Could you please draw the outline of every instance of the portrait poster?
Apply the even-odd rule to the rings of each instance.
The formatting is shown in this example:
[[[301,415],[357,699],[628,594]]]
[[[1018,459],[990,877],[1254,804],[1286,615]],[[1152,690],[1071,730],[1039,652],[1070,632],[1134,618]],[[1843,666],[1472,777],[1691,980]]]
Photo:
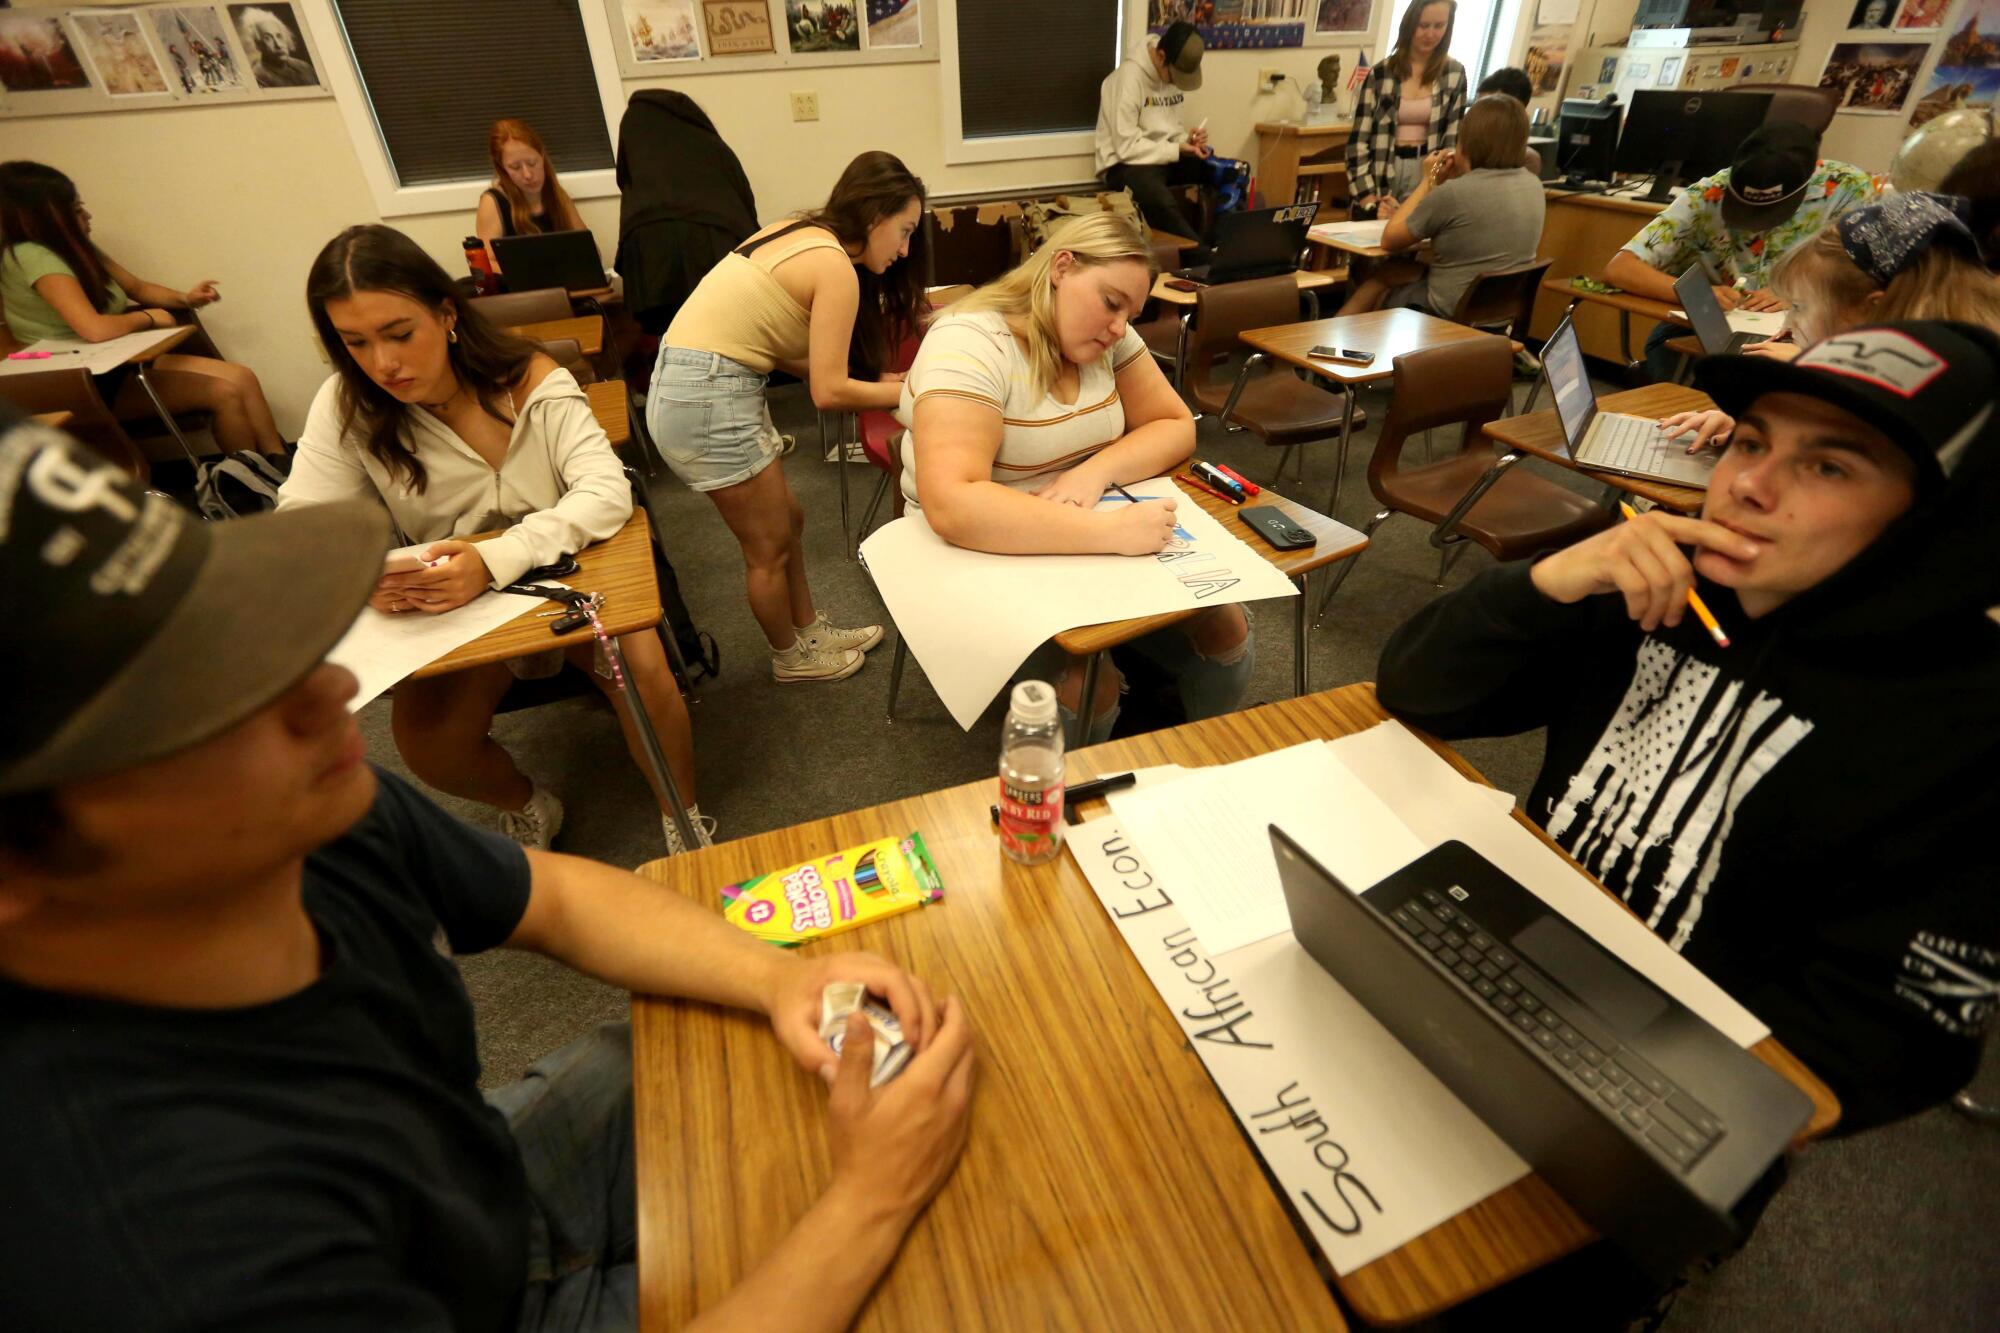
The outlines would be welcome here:
[[[1879,115],[1894,115],[1902,113],[1929,49],[1925,43],[1837,43],[1830,52],[1818,85],[1835,93],[1839,111]]]
[[[93,68],[103,91],[112,98],[168,94],[168,80],[137,13],[130,11],[73,12],[71,19],[79,46]]]
[[[230,4],[229,13],[254,82],[261,89],[312,88],[322,84],[299,19],[292,3]]]
[[[87,89],[93,85],[56,11],[0,11],[0,86],[11,92],[30,92]]]
[[[1532,84],[1534,95],[1539,96],[1557,92],[1561,85],[1568,44],[1567,35],[1561,32],[1552,32],[1546,35],[1538,33],[1532,35],[1522,66]]]
[[[203,6],[178,6],[147,9],[156,35],[183,94],[193,96],[246,90],[242,69],[226,34],[219,10]]]
[[[622,8],[626,35],[633,61],[639,64],[676,62],[701,59],[701,50],[692,0],[623,0]]]
[[[790,50],[797,54],[859,51],[860,47],[860,26],[855,10],[855,0],[784,0]]]
[[[1332,35],[1364,33],[1370,29],[1373,13],[1373,0],[1317,0],[1314,16],[1313,32],[1317,35]]]
[[[867,44],[870,49],[914,48],[922,45],[921,11],[923,0],[866,0]]]
[[[1896,16],[1895,27],[1898,32],[1932,32],[1940,30],[1953,0],[1904,0]]]
[[[764,0],[702,0],[704,26],[710,55],[774,54],[775,49],[769,9]]]
[[[1897,7],[1897,0],[1856,0],[1850,15],[1849,30],[1886,30],[1892,27]]]
[[[1207,50],[1287,48],[1303,46],[1308,8],[1316,10],[1321,0],[1148,0],[1147,31],[1158,34],[1173,22],[1190,22],[1199,30]]]

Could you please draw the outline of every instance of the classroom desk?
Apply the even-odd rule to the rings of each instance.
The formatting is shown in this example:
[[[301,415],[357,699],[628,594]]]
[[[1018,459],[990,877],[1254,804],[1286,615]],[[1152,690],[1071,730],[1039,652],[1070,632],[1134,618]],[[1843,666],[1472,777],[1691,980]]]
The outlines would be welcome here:
[[[1586,321],[1594,311],[1617,315],[1616,364],[1629,369],[1641,363],[1644,355],[1634,353],[1634,317],[1644,320],[1644,336],[1649,336],[1656,325],[1665,323],[1684,328],[1690,327],[1684,313],[1675,305],[1626,292],[1598,293],[1574,287],[1569,276],[1545,278],[1536,307],[1539,313],[1544,299],[1554,296],[1567,300],[1565,310],[1574,312],[1580,342],[1586,354],[1611,359],[1599,338],[1594,345],[1585,342],[1584,331]],[[1643,337],[1637,345],[1643,348]]]
[[[1293,646],[1295,659],[1294,693],[1301,698],[1309,692],[1308,589],[1312,573],[1337,561],[1358,556],[1370,543],[1366,536],[1266,488],[1246,506],[1236,506],[1175,477],[1184,495],[1289,578],[1296,586]],[[1056,643],[1067,653],[1088,659],[1082,689],[1079,734],[1088,736],[1101,662],[1106,651],[1193,616],[1194,611],[1179,611],[1070,629],[1055,636]],[[1273,505],[1315,538],[1314,547],[1279,550],[1269,545],[1241,519],[1240,508]]]
[[[947,887],[942,902],[806,947],[809,951],[876,950],[964,1000],[980,1035],[979,1080],[966,1154],[857,1318],[857,1330],[1132,1328],[1343,1330],[1344,1320],[1309,1249],[1184,1035],[1068,855],[1031,869],[1001,859],[989,820],[991,778],[728,843],[640,868],[640,873],[713,908],[719,886],[882,834],[921,830]],[[830,1179],[823,1085],[798,1069],[759,1015],[636,995],[632,1000],[641,1329],[675,1329],[714,1303],[778,1242]],[[1330,1279],[1349,1307],[1369,1322],[1395,1325],[1427,1317],[1582,1247],[1594,1234],[1546,1184],[1531,1175],[1349,1276]],[[1386,716],[1365,683],[1084,749],[1068,756],[1069,781],[1159,763],[1214,764],[1366,729]],[[1823,1135],[1839,1118],[1833,1095],[1774,1040],[1751,1049],[1813,1099],[1815,1112],[1799,1142]],[[1455,751],[1431,743],[1463,775],[1484,781]]]
[[[1175,476],[1184,501],[1192,501],[1287,576],[1298,588],[1294,609],[1295,694],[1303,696],[1309,689],[1309,656],[1307,638],[1308,585],[1313,572],[1339,560],[1358,556],[1370,543],[1365,535],[1290,500],[1267,487],[1246,506],[1235,506]],[[1094,700],[1104,652],[1196,614],[1190,609],[1072,628],[1055,635],[1055,642],[1067,652],[1086,659],[1078,733],[1087,736],[1094,713]],[[1313,547],[1282,551],[1272,547],[1245,524],[1238,509],[1273,504],[1316,539]],[[893,722],[908,649],[899,631],[892,660],[888,720]]]
[[[593,415],[604,430],[614,448],[621,447],[630,441],[629,400],[626,384],[621,379],[596,382],[583,386]]]
[[[592,314],[568,318],[533,322],[507,326],[509,332],[534,342],[549,342],[567,338],[575,340],[581,353],[586,357],[596,357],[603,348],[605,323],[602,315]]]
[[[1150,296],[1162,304],[1180,308],[1181,313],[1177,337],[1174,376],[1175,387],[1184,392],[1184,381],[1188,359],[1188,346],[1191,327],[1198,299],[1198,292],[1177,290],[1164,285],[1173,278],[1171,274],[1163,273],[1156,279]],[[1343,268],[1334,270],[1295,270],[1294,276],[1301,293],[1305,295],[1310,316],[1317,319],[1319,312],[1319,291],[1346,281],[1349,271]]]
[[[1537,412],[1498,419],[1484,427],[1484,436],[1511,452],[1530,454],[1600,481],[1617,490],[1643,498],[1679,514],[1698,514],[1705,500],[1707,491],[1605,472],[1576,464],[1567,455],[1561,424],[1553,407]],[[1600,397],[1597,401],[1602,411],[1652,417],[1714,407],[1712,400],[1695,389],[1673,384],[1656,384]]]
[[[1244,331],[1239,339],[1258,353],[1331,380],[1346,391],[1333,488],[1326,511],[1336,519],[1350,443],[1357,390],[1362,386],[1388,382],[1393,376],[1393,362],[1396,356],[1464,340],[1497,336],[1411,309],[1388,309],[1355,315]],[[1322,344],[1373,352],[1376,359],[1366,367],[1310,358],[1309,349]],[[1252,356],[1243,364],[1224,415],[1225,422],[1256,358]]]
[[[1567,278],[1579,274],[1600,279],[1613,256],[1665,207],[1635,198],[1576,193],[1557,188],[1545,189],[1546,211],[1538,254],[1552,259],[1551,277],[1562,284],[1560,291],[1546,285],[1537,302],[1530,327],[1533,338],[1545,339],[1559,321],[1568,305]],[[1619,355],[1618,348],[1631,343],[1633,317],[1642,320],[1636,331],[1642,343],[1651,330],[1653,316],[1643,310],[1627,310],[1614,320],[1617,307],[1588,303],[1577,310],[1576,327],[1585,353],[1608,361]]]

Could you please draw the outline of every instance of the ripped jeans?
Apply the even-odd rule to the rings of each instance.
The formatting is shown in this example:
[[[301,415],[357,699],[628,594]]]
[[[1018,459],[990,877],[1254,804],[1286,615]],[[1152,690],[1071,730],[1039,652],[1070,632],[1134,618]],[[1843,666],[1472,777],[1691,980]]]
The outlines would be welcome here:
[[[1196,647],[1192,638],[1194,620],[1174,624],[1111,650],[1114,665],[1119,656],[1129,654],[1143,658],[1173,679],[1188,721],[1223,715],[1239,708],[1247,691],[1254,664],[1254,623],[1249,605],[1237,604],[1245,619],[1245,635],[1240,645],[1206,657]],[[1108,740],[1121,709],[1116,700],[1109,707],[1094,711],[1089,737],[1078,738],[1078,713],[1059,703],[1067,750]],[[1069,658],[1053,639],[1036,648],[1012,677],[1014,681],[1033,679],[1058,684]]]

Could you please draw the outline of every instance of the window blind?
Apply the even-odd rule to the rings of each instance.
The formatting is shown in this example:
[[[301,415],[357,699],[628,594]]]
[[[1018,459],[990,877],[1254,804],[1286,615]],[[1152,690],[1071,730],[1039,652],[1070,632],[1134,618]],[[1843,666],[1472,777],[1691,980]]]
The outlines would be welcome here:
[[[957,5],[961,132],[965,139],[1094,129],[1097,117],[1100,84],[1118,63],[1119,0],[977,0]]]
[[[614,154],[576,0],[421,0],[333,0],[394,172],[403,187],[491,178],[487,138],[492,121],[504,117],[523,119],[539,132],[559,173],[612,168]]]

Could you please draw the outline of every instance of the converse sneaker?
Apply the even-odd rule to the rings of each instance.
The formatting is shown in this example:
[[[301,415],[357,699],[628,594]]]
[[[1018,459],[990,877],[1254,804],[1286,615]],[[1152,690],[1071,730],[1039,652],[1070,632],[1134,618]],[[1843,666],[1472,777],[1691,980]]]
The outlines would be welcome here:
[[[697,808],[691,805],[688,809],[689,819],[697,839],[696,848],[712,846],[717,823],[714,818],[702,815]],[[689,849],[683,842],[671,815],[662,812],[662,821],[668,855],[682,854]]]
[[[810,648],[829,651],[856,650],[865,653],[880,643],[883,637],[883,628],[879,625],[869,625],[849,629],[833,626],[823,612],[818,612],[814,624],[797,631],[800,640]]]
[[[861,652],[853,649],[833,650],[816,649],[802,637],[792,648],[772,654],[773,678],[781,684],[810,681],[835,681],[847,678],[860,669],[865,659]]]
[[[563,821],[563,806],[559,799],[540,785],[535,783],[528,804],[519,812],[501,811],[501,828],[503,833],[529,849],[548,850]]]

